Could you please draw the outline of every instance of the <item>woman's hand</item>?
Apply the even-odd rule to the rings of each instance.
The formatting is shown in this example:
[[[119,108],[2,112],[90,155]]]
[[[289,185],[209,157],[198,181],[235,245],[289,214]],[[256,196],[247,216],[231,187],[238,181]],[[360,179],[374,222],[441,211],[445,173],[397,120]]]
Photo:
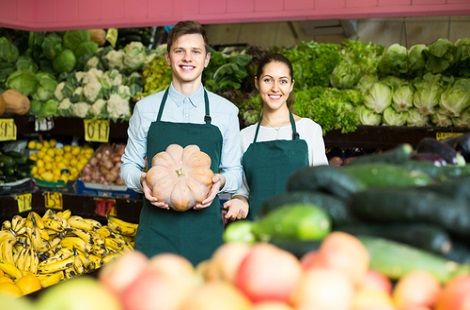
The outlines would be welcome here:
[[[152,195],[152,191],[150,187],[148,185],[146,181],[146,173],[142,172],[140,179],[140,180],[145,198],[154,206],[164,209],[169,209],[169,205],[164,202],[158,201],[158,199]]]
[[[212,179],[213,184],[208,194],[207,198],[200,203],[197,204],[192,208],[197,209],[202,209],[210,206],[220,190],[225,184],[225,177],[220,174],[215,174]]]
[[[233,198],[224,203],[223,207],[226,212],[224,218],[229,221],[244,219],[247,217],[249,209],[249,205],[247,200],[244,198]]]

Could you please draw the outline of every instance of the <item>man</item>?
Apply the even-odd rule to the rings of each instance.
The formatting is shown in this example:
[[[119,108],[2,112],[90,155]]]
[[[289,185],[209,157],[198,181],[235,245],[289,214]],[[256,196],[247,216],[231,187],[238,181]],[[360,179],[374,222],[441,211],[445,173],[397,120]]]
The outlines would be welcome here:
[[[203,71],[210,61],[210,54],[208,50],[208,41],[204,29],[199,23],[192,21],[182,21],[175,25],[168,37],[166,58],[172,69],[172,83],[166,90],[144,98],[137,103],[129,123],[128,141],[122,160],[121,175],[126,185],[130,188],[144,193],[145,197],[136,238],[136,249],[150,257],[158,253],[167,252],[179,254],[189,259],[194,265],[210,257],[215,249],[222,243],[223,227],[220,204],[216,194],[221,191],[232,193],[241,185],[242,175],[241,164],[240,133],[237,107],[224,98],[205,90],[201,80]],[[212,187],[206,199],[186,212],[174,212],[167,204],[154,198],[145,180],[145,166],[151,167],[151,160],[155,154],[165,150],[167,146],[174,143],[183,146],[195,144],[212,158],[211,168],[215,174]]]

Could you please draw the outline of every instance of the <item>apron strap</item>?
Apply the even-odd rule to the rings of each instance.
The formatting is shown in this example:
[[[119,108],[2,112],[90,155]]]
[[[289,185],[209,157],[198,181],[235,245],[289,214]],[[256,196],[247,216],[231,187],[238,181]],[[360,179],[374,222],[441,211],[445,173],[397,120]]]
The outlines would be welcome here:
[[[298,140],[300,137],[296,129],[296,126],[294,118],[292,113],[290,111],[289,113],[289,117],[291,125],[292,131],[292,139],[294,140]],[[262,117],[261,115],[260,120],[258,123],[253,141],[253,143],[255,143],[257,139],[258,134]]]
[[[296,126],[294,118],[292,113],[290,112],[289,111],[289,116],[292,129],[293,140],[297,140],[299,139],[299,135],[296,129]]]
[[[210,111],[208,95],[206,90],[204,88],[204,93],[205,109],[205,113],[204,120],[207,125],[211,124],[211,120]]]
[[[165,92],[161,101],[161,102],[157,118],[157,121],[160,121],[161,119],[162,113],[163,115],[164,106],[166,102],[168,96],[169,88],[169,86],[165,91]]]
[[[211,124],[211,120],[209,102],[207,91],[204,88],[205,113],[204,120],[206,124]],[[156,122],[157,121],[161,121],[161,119],[166,101],[168,96],[169,90],[169,86],[165,91],[165,92],[161,101],[161,102],[157,118]]]

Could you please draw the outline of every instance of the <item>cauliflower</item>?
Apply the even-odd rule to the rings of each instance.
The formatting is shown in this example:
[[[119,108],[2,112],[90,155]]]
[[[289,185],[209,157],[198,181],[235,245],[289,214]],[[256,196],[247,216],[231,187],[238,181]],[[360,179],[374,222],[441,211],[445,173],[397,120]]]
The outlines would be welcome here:
[[[112,69],[114,70],[111,70],[106,72],[109,79],[111,85],[114,86],[118,86],[122,84],[123,84],[123,78],[121,74],[118,70]]]
[[[147,55],[147,51],[144,45],[140,42],[135,41],[126,45],[123,50],[124,52],[123,63],[126,69],[129,69],[133,71],[141,69],[145,63]]]
[[[58,108],[58,114],[61,116],[71,116],[71,110],[72,104],[69,98],[65,98],[59,103]]]
[[[88,114],[90,107],[90,106],[88,103],[84,102],[79,102],[72,105],[72,111],[74,116],[81,118],[86,118],[86,117]]]
[[[88,60],[86,64],[86,68],[90,69],[91,68],[97,68],[97,67],[99,64],[99,60],[97,56],[94,56],[92,57]]]
[[[124,85],[120,85],[118,88],[117,92],[120,97],[126,100],[129,100],[131,97],[130,89],[129,86]]]
[[[64,90],[65,82],[61,82],[59,83],[58,83],[54,92],[54,95],[57,100],[62,100],[64,97],[62,93],[63,88]]]
[[[107,103],[107,111],[109,115],[110,118],[114,120],[121,119],[127,119],[130,115],[130,108],[128,100],[127,100],[123,98],[117,94],[111,94],[111,95]]]
[[[100,93],[101,89],[101,84],[97,81],[99,80],[95,80],[91,82],[86,84],[85,85],[83,88],[83,94],[89,103],[90,102],[94,102],[98,97]]]
[[[93,117],[99,117],[104,116],[105,113],[104,109],[106,105],[106,101],[102,99],[98,99],[92,104],[89,110],[90,115]]]
[[[124,52],[121,50],[112,50],[108,52],[104,58],[106,59],[110,68],[123,69],[124,67],[123,59],[124,57]]]
[[[81,71],[77,71],[76,73],[75,71],[75,77],[78,83],[82,82],[82,81],[84,78],[86,74],[86,73]]]

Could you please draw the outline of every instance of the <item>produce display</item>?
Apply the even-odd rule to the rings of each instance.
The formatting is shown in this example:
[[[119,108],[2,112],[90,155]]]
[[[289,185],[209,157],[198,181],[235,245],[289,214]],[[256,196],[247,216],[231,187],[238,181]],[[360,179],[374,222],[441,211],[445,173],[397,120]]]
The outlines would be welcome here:
[[[196,145],[188,145],[184,147],[177,144],[172,144],[167,147],[165,151],[157,153],[152,159],[152,167],[147,171],[146,180],[152,191],[152,195],[160,201],[167,203],[171,208],[177,211],[186,211],[191,208],[197,203],[201,203],[208,195],[214,174],[211,168],[211,158]]]
[[[41,216],[34,211],[30,211],[26,216],[16,215],[10,220],[6,220],[2,223],[0,233],[0,293],[11,293],[17,295],[25,295],[57,283],[62,280],[71,278],[93,271],[125,252],[134,249],[134,238],[137,228],[137,224],[129,223],[114,217],[109,217],[106,225],[94,219],[72,214],[69,209],[56,212],[49,209]]]
[[[121,156],[123,155],[125,146],[124,144],[106,144],[99,147],[91,158],[86,164],[80,174],[79,179],[84,182],[104,184],[105,185],[122,185],[124,184],[119,175],[121,163]]]

